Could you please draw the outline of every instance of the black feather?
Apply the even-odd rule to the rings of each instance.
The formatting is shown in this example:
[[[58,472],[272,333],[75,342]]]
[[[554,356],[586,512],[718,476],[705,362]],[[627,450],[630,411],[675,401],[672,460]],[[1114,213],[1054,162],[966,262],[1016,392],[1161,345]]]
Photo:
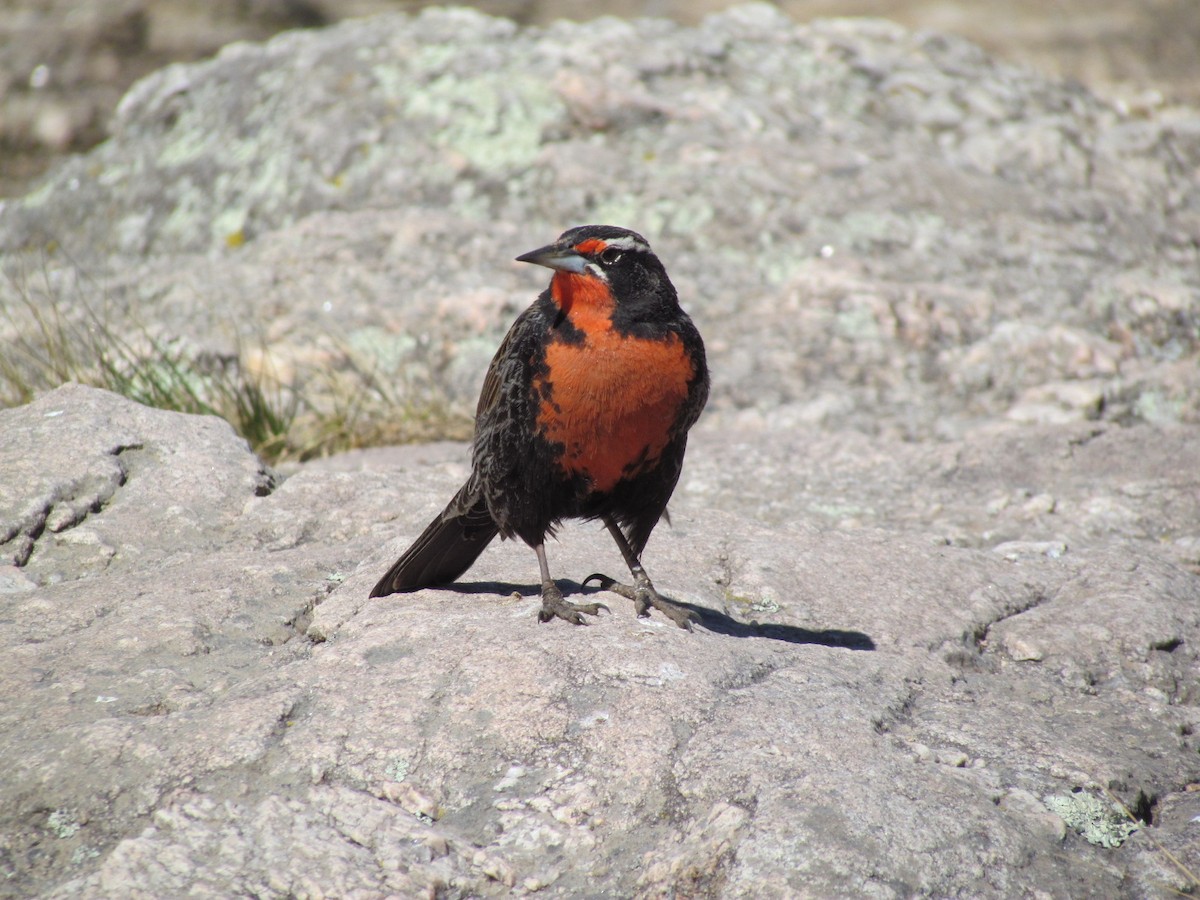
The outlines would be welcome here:
[[[370,597],[379,597],[450,583],[466,572],[496,535],[498,530],[481,499],[463,511],[460,507],[466,487],[441,514],[432,521],[412,545],[394,564],[372,590]]]

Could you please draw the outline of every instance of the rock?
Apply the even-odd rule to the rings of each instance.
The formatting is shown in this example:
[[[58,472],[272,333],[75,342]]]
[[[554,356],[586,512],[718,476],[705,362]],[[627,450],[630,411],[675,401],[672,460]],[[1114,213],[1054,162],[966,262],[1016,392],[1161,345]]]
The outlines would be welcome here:
[[[264,0],[237,2],[223,0],[198,6],[177,0],[95,0],[83,6],[64,0],[16,0],[0,26],[0,135],[6,147],[6,162],[14,161],[13,171],[0,173],[0,195],[12,195],[19,183],[8,183],[29,168],[29,176],[44,169],[53,151],[88,149],[107,136],[109,119],[122,94],[134,80],[171,61],[195,60],[215,53],[222,45],[237,40],[264,39],[280,28],[314,26],[334,17],[315,3],[293,4]],[[355,0],[358,15],[387,8],[387,0]]]
[[[1052,840],[1061,842],[1066,835],[1066,822],[1057,815],[1049,811],[1044,803],[1028,791],[1017,789],[1006,792],[999,804],[1004,808],[1027,816],[1031,822],[1045,831]]]
[[[1042,555],[1052,558],[1059,558],[1068,550],[1064,542],[1050,541],[1031,542],[1023,541],[1008,541],[995,546],[992,550],[1010,561],[1015,561],[1023,557],[1038,556]]]
[[[691,634],[606,596],[614,612],[587,628],[537,624],[536,564],[528,547],[498,543],[456,587],[368,601],[369,587],[463,481],[470,456],[461,442],[365,451],[268,470],[224,422],[146,408],[96,389],[69,384],[0,414],[0,750],[0,890],[20,897],[505,895],[509,894],[998,896],[1150,894],[1167,883],[1151,847],[1170,847],[1193,872],[1200,661],[1200,439],[1194,114],[1133,118],[1075,87],[1000,65],[967,43],[877,22],[794,24],[756,5],[690,27],[609,20],[528,30],[461,10],[379,18],[227,49],[213,61],[159,71],[128,94],[112,140],[0,211],[3,361],[16,360],[51,312],[85,326],[105,311],[114,336],[164,336],[189,354],[281,373],[313,409],[344,413],[347,397],[388,419],[464,423],[500,333],[543,283],[507,261],[581,218],[615,219],[648,232],[707,337],[716,384],[672,507],[645,554],[656,584],[701,617]],[[1089,845],[1040,798],[1113,794],[1143,822],[1119,847]],[[566,591],[596,569],[618,575],[623,562],[596,524],[570,524],[548,553]]]
[[[61,124],[46,126],[45,121],[68,114],[72,150],[86,149],[106,137],[114,106],[134,79],[165,64],[206,58],[236,40],[262,40],[284,28],[309,28],[351,17],[400,8],[410,11],[436,4],[433,0],[308,0],[302,3],[273,0],[218,0],[200,5],[184,0],[92,0],[84,9],[66,0],[10,0],[0,31],[0,128],[10,165],[0,175],[0,196],[15,196],[53,161],[52,147],[62,138]],[[919,0],[859,0],[849,7],[820,0],[778,0],[777,5],[798,22],[833,13],[890,17],[911,28],[949,31],[977,42],[1001,58],[1041,70],[1050,76],[1075,78],[1140,114],[1160,112],[1174,100],[1196,100],[1195,55],[1188,38],[1197,31],[1197,11],[1185,0],[1063,0],[1052,10],[1027,1],[994,13],[961,3],[931,5]],[[560,18],[591,19],[606,15],[657,15],[694,25],[707,14],[734,4],[726,0],[612,0],[582,3],[577,0],[476,0],[471,5],[491,15],[504,15],[524,23],[548,24]]]
[[[164,68],[136,84],[122,102],[109,142],[63,165],[40,189],[0,208],[0,246],[6,254],[0,302],[8,310],[61,308],[67,322],[103,313],[115,334],[157,334],[191,358],[238,358],[306,394],[307,407],[331,419],[353,402],[372,432],[393,438],[465,435],[482,369],[507,325],[541,284],[511,258],[582,220],[618,221],[648,234],[709,341],[716,410],[788,415],[823,427],[919,440],[960,437],[980,420],[1006,414],[1018,422],[1200,422],[1200,187],[1200,117],[1185,110],[1160,118],[1125,114],[1080,88],[997,63],[964,41],[876,22],[824,21],[801,27],[761,4],[730,10],[693,27],[609,19],[530,30],[462,9],[380,17],[280,35],[263,45],[233,44],[207,63]],[[0,341],[36,327],[19,313],[11,326],[0,316]]]
[[[21,566],[25,575],[42,584],[82,577],[113,567],[151,564],[155,560],[142,556],[135,561],[115,553],[125,534],[155,530],[157,554],[205,548],[237,514],[226,507],[230,497],[249,498],[270,493],[275,479],[225,421],[211,417],[177,416],[146,441],[146,417],[161,424],[162,413],[124,402],[109,393],[70,384],[28,406],[22,418],[8,421],[0,439],[5,478],[0,493],[0,531],[7,564]],[[146,481],[142,505],[130,505],[122,489],[132,480]],[[114,404],[124,412],[124,419],[113,421]],[[101,524],[93,515],[102,510],[106,513]]]
[[[826,895],[869,883],[886,895],[1111,892],[1127,878],[1157,877],[1126,851],[1073,844],[1028,798],[1107,789],[1132,809],[1152,809],[1195,778],[1200,577],[1174,566],[1157,534],[1125,532],[1125,520],[1092,520],[1067,479],[1057,488],[1059,527],[1073,535],[1069,554],[1001,554],[929,540],[938,520],[982,508],[998,482],[1018,460],[1001,434],[943,448],[959,465],[951,481],[905,463],[901,444],[875,448],[901,465],[848,468],[874,522],[830,527],[810,510],[813,495],[835,498],[837,466],[816,467],[806,488],[794,430],[737,438],[710,426],[697,429],[672,525],[657,532],[645,557],[658,585],[701,615],[691,635],[610,597],[613,612],[587,628],[537,624],[534,557],[524,546],[494,546],[457,587],[368,601],[369,585],[461,481],[468,448],[452,444],[370,451],[302,466],[277,486],[222,422],[149,409],[92,389],[68,387],[0,416],[0,435],[44,466],[43,478],[5,478],[7,508],[27,509],[122,460],[111,448],[138,446],[123,483],[56,534],[29,528],[31,584],[6,599],[2,744],[11,770],[0,795],[7,883],[24,896],[168,896],[199,885],[210,892],[502,895],[511,888],[665,896],[682,885],[736,897],[791,891]],[[1198,521],[1177,499],[1186,494],[1197,435],[1115,428],[1083,441],[1054,427],[1032,432],[1010,428],[1008,436],[1053,470],[1073,447],[1078,483],[1125,484],[1125,504],[1145,521]],[[773,525],[749,490],[736,501],[696,484],[753,465],[788,446],[794,475],[774,474]],[[549,556],[561,579],[621,564],[596,525],[569,525]],[[86,527],[112,548],[103,566],[61,550],[62,536]],[[956,501],[932,513],[917,496],[941,482]],[[1013,532],[1033,538],[1041,525],[1011,506]],[[172,508],[165,491],[198,497],[192,516]],[[1037,640],[1042,653],[1012,662],[1016,640]],[[1153,823],[1165,841],[1188,824]],[[835,459],[832,446],[808,446],[815,459]]]

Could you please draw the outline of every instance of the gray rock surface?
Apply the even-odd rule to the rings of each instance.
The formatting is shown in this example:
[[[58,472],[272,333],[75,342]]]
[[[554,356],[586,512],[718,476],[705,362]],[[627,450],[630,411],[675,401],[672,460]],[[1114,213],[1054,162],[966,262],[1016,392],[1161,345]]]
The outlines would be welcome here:
[[[324,378],[370,396],[372,379],[386,382],[401,406],[466,417],[499,334],[541,284],[507,260],[579,220],[615,220],[649,234],[706,336],[716,382],[666,525],[653,536],[645,560],[659,587],[702,616],[691,635],[607,597],[613,612],[586,629],[536,624],[535,560],[524,546],[496,545],[457,588],[368,601],[367,589],[462,481],[468,452],[456,442],[357,452],[270,472],[224,422],[153,410],[74,384],[0,415],[0,896],[714,896],[1156,896],[1195,888],[1200,864],[1200,488],[1200,250],[1200,118],[1130,118],[1080,89],[997,64],[964,42],[878,23],[791,24],[759,5],[686,27],[608,21],[531,31],[462,11],[381,18],[229,49],[213,62],[157,72],[127,96],[115,138],[1,211],[3,348],[29,328],[20,311],[50,301],[68,318],[100,308],[202,353],[231,352],[261,334],[261,363],[319,400]],[[566,586],[622,562],[598,527],[577,523],[549,553]],[[1122,841],[1128,820],[1099,814],[1117,800],[1144,824]]]
[[[136,79],[170,62],[191,62],[211,55],[234,40],[263,40],[282,29],[315,27],[350,17],[443,4],[425,0],[91,0],[84,6],[70,0],[8,0],[0,26],[0,140],[7,151],[0,158],[0,196],[18,196],[65,151],[87,150],[107,136],[109,121],[122,94]],[[1175,100],[1195,103],[1198,94],[1200,11],[1190,0],[1059,0],[1052,8],[1036,0],[1015,0],[994,8],[963,0],[776,0],[775,5],[797,21],[830,16],[884,16],[912,28],[950,32],[978,43],[1000,58],[1035,68],[1051,76],[1070,77],[1135,109],[1161,110]],[[476,0],[466,5],[527,24],[615,15],[627,18],[654,14],[694,25],[706,15],[735,4],[729,0]]]
[[[33,540],[22,566],[5,570],[3,853],[10,896],[326,895],[491,895],[544,889],[549,896],[1021,895],[1064,896],[1187,885],[1158,847],[1194,857],[1197,765],[1200,579],[1164,553],[1163,530],[1133,528],[1138,518],[1195,535],[1197,430],[1007,428],[970,439],[912,469],[881,462],[905,445],[876,444],[851,497],[838,488],[836,467],[807,462],[851,455],[837,438],[814,438],[798,456],[789,431],[736,440],[711,427],[698,432],[671,526],[655,536],[646,559],[659,584],[700,612],[703,625],[690,635],[659,619],[638,620],[623,600],[589,629],[537,625],[533,554],[509,543],[490,550],[457,589],[367,601],[372,581],[463,478],[466,448],[453,444],[359,452],[306,466],[278,486],[222,422],[149,410],[94,389],[68,387],[0,417],[3,459],[38,459],[37,476],[5,481],[4,529]],[[1042,801],[1075,790],[1117,798],[1155,823],[1113,850],[1086,845]],[[556,573],[568,580],[621,562],[596,526],[577,525],[550,551]],[[1024,472],[1030,490],[1057,485],[1053,509],[994,503],[1017,446],[1045,467]],[[769,511],[753,495],[722,495],[719,479],[749,463],[781,486]],[[830,524],[812,501],[875,504],[876,522]],[[991,518],[971,548],[947,543],[945,520],[975,525],[970,510]],[[1061,487],[1055,474],[1070,450],[1095,456]],[[1103,483],[1087,506],[1078,502],[1084,475]],[[936,511],[924,506],[941,485],[955,499]],[[1122,496],[1127,515],[1113,517],[1112,494]]]
[[[613,19],[532,31],[463,10],[378,18],[229,47],[210,63],[166,68],[136,85],[123,101],[112,141],[67,164],[37,192],[0,208],[0,249],[7,250],[3,300],[102,308],[118,330],[151,326],[203,355],[263,344],[259,365],[294,380],[328,413],[352,393],[379,420],[443,408],[462,421],[473,407],[478,376],[512,315],[529,301],[531,278],[510,258],[579,221],[618,221],[650,235],[710,341],[715,364],[714,408],[769,411],[802,422],[920,439],[957,436],[977,421],[1002,415],[1025,421],[1200,422],[1200,114],[1144,119],[1123,115],[1080,88],[995,63],[965,41],[874,22],[829,21],[799,28],[764,5],[714,16],[693,30],[654,20],[635,25]]]

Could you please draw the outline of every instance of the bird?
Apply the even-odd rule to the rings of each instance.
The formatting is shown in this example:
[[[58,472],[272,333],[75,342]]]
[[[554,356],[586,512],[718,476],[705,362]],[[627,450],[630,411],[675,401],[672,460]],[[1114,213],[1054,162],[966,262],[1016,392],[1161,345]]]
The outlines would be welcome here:
[[[689,432],[708,400],[710,381],[702,336],[683,308],[663,265],[642,234],[609,224],[569,228],[554,242],[515,258],[553,270],[550,284],[513,323],[488,366],[477,405],[469,477],[445,508],[375,585],[371,598],[450,584],[464,574],[495,537],[522,539],[536,554],[541,580],[539,622],[562,620],[579,626],[609,607],[601,603],[569,603],[551,576],[544,543],[565,519],[601,520],[617,546],[633,578],[630,585],[597,572],[582,581],[633,600],[637,616],[646,617],[652,608],[689,631],[696,615],[658,593],[640,560],[647,541],[662,517],[680,476]]]

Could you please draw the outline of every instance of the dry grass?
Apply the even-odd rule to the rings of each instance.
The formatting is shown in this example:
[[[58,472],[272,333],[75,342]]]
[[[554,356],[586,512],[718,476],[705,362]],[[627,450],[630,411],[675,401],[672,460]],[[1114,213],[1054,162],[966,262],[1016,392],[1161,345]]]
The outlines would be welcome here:
[[[195,345],[110,303],[103,291],[73,270],[71,279],[42,267],[5,276],[7,284],[0,284],[0,407],[17,406],[70,381],[106,389],[151,407],[225,418],[265,461],[303,460],[355,448],[445,437],[466,437],[470,423],[449,413],[444,404],[416,403],[397,395],[377,373],[373,362],[340,345],[337,371],[307,372],[284,379],[267,361],[271,358],[265,339],[238,343],[231,353],[202,352]]]

